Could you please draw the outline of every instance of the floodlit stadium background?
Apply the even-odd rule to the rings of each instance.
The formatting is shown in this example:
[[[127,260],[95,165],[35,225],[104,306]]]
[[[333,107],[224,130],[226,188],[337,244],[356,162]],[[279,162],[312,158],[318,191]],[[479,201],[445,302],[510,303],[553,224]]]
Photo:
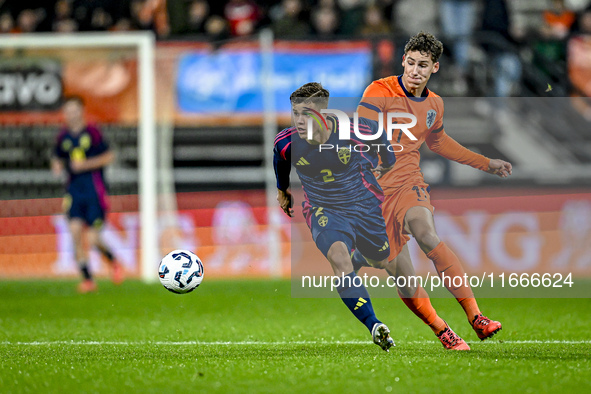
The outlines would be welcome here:
[[[266,13],[249,36],[223,38],[176,31],[174,24],[163,30],[154,18],[152,25],[158,36],[154,46],[156,170],[152,179],[157,190],[158,254],[144,263],[155,272],[159,259],[174,247],[194,250],[204,261],[207,279],[226,277],[289,277],[293,264],[310,264],[310,260],[292,261],[289,222],[274,203],[273,173],[269,171],[269,137],[289,124],[289,93],[308,81],[319,81],[336,97],[360,97],[371,80],[401,73],[400,61],[405,40],[424,26],[424,21],[407,20],[388,33],[376,34],[360,29],[334,34],[312,33],[302,38],[285,38],[280,28],[280,1],[258,5]],[[446,45],[440,72],[433,76],[428,87],[448,100],[444,119],[446,132],[470,149],[514,163],[513,176],[504,181],[422,150],[422,167],[427,182],[431,184],[438,232],[462,260],[468,272],[571,272],[578,277],[591,277],[591,107],[589,96],[591,32],[573,25],[573,34],[550,38],[537,30],[549,1],[510,1],[515,42],[476,27],[470,36],[470,49],[465,79],[460,80],[453,55],[454,39],[443,35],[436,22],[432,30]],[[118,159],[107,171],[112,197],[105,238],[130,273],[141,276],[141,223],[139,211],[139,158],[147,154],[138,148],[139,106],[138,88],[144,83],[138,71],[139,62],[135,48],[87,44],[77,48],[59,48],[60,35],[54,34],[56,49],[0,47],[0,278],[63,278],[77,276],[66,220],[60,213],[62,186],[49,172],[50,150],[60,123],[59,106],[64,96],[78,94],[86,99],[88,119],[101,125]],[[510,98],[494,97],[500,74],[519,71],[514,82],[510,81]],[[409,243],[418,273],[432,268],[414,242]],[[364,2],[356,8],[342,10],[342,16],[357,17],[365,12]],[[91,267],[106,274],[106,267],[96,252],[91,258]],[[574,1],[568,4],[584,16],[582,4]],[[1,39],[7,41],[24,33],[13,32]],[[307,11],[312,15],[321,14],[312,4]],[[406,2],[400,1],[398,11],[403,16]],[[509,64],[497,61],[501,52]],[[112,37],[126,33],[105,32]],[[297,237],[310,237],[304,230]]]

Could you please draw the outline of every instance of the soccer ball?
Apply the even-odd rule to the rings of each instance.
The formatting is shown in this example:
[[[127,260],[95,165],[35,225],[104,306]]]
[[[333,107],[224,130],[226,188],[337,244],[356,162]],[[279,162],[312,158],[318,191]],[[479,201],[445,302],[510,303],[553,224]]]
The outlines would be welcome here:
[[[201,261],[197,255],[190,251],[184,250],[174,250],[164,257],[159,264],[159,275],[160,281],[165,288],[174,293],[180,294],[184,294],[192,291],[200,285],[203,279],[204,269]]]

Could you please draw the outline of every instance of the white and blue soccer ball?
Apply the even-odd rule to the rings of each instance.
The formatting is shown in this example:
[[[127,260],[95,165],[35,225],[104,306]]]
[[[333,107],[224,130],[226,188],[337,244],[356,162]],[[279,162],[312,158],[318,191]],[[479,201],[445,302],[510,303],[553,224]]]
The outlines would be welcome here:
[[[174,293],[180,294],[184,294],[192,291],[200,285],[203,279],[204,272],[203,265],[199,257],[191,251],[185,250],[174,250],[168,254],[161,260],[158,270],[160,281],[165,288]]]

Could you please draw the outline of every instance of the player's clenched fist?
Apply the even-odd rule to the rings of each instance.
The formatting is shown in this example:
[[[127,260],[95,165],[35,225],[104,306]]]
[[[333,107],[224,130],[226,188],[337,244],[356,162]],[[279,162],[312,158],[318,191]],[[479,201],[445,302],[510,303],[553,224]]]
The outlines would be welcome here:
[[[284,191],[278,189],[277,196],[277,202],[278,200],[280,206],[286,214],[290,217],[292,217],[294,210],[292,209],[293,205],[293,199],[291,194],[288,190]]]
[[[512,167],[511,163],[498,159],[491,159],[489,164],[488,173],[494,174],[499,176],[505,178],[512,174]]]

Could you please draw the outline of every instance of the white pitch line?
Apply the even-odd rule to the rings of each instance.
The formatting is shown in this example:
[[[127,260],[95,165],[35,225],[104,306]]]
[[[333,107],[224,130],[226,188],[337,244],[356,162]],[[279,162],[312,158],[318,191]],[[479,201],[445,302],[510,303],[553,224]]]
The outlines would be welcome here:
[[[18,342],[2,341],[0,345],[15,346],[19,345],[30,346],[74,345],[73,346],[91,345],[98,346],[104,345],[119,346],[134,346],[149,345],[172,346],[215,346],[224,345],[228,346],[255,345],[267,346],[284,345],[364,345],[371,344],[371,341],[242,341],[232,342],[216,341],[210,342],[202,341],[172,341],[168,342],[164,341],[145,342],[133,341],[46,341]],[[473,342],[489,345],[518,344],[591,344],[591,340],[499,340],[490,340],[482,342]],[[400,341],[399,344],[436,344],[440,342],[436,341],[426,341]]]

